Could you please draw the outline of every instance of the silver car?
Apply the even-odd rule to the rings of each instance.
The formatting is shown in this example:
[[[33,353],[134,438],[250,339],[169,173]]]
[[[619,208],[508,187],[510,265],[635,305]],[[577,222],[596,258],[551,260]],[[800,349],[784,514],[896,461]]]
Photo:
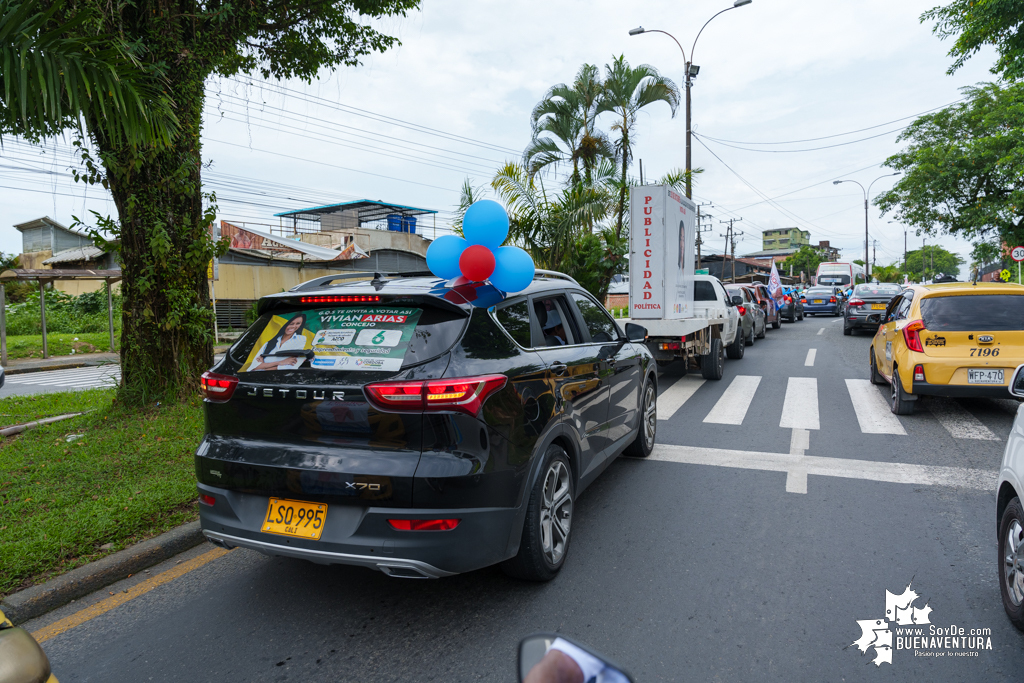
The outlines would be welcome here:
[[[733,305],[738,307],[743,338],[747,346],[753,345],[756,338],[764,338],[767,324],[764,310],[760,307],[747,287],[735,285],[727,285],[726,290],[732,301]]]
[[[1018,408],[1004,452],[997,485],[997,502],[998,558],[1002,599],[1005,611],[1014,625],[1024,632],[1024,510],[1021,499],[1024,494],[1024,403]],[[1009,386],[1010,394],[1017,398],[1024,398],[1024,364],[1017,367]]]

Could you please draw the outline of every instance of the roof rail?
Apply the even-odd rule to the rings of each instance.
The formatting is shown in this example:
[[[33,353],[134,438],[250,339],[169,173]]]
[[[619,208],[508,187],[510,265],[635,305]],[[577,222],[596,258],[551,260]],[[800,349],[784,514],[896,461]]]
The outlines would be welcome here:
[[[432,276],[430,271],[413,271],[389,273],[383,273],[375,271],[354,271],[350,272],[342,272],[318,278],[299,284],[288,291],[297,292],[314,290],[329,285],[336,280],[379,280],[396,277],[409,277]]]
[[[556,271],[536,269],[535,274],[551,278],[568,280],[575,284],[580,285],[577,281],[569,275]]]

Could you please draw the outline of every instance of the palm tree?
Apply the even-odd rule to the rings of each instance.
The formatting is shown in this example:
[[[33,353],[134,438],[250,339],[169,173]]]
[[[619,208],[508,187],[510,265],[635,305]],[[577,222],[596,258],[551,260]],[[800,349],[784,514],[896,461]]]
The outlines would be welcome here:
[[[607,65],[602,97],[597,110],[597,114],[611,112],[617,117],[611,127],[612,131],[618,133],[618,138],[614,143],[615,156],[621,165],[619,195],[616,211],[616,238],[622,237],[626,201],[628,168],[632,160],[632,142],[638,113],[642,108],[659,101],[669,104],[673,118],[680,102],[680,94],[678,88],[672,80],[661,75],[653,66],[643,65],[631,67],[622,55]]]
[[[596,128],[596,119],[603,88],[598,67],[590,64],[583,64],[571,85],[558,84],[550,88],[534,109],[531,116],[533,132],[531,142],[524,153],[523,162],[532,176],[549,165],[555,167],[558,163],[571,162],[573,167],[570,183],[581,181],[580,166],[583,166],[583,178],[589,180],[592,172],[602,158],[612,158],[613,152],[606,135]],[[540,137],[547,132],[550,136]]]

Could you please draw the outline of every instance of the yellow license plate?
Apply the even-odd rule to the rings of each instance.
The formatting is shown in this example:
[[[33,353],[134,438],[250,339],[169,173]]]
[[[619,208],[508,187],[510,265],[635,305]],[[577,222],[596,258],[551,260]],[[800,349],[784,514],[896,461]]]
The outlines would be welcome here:
[[[883,310],[886,308],[886,304],[872,304],[870,309],[877,310]]]
[[[823,300],[813,300],[813,303],[816,304],[822,304],[823,302]]]
[[[327,509],[326,504],[284,499],[270,498],[267,514],[262,527],[262,532],[319,540],[324,525]]]

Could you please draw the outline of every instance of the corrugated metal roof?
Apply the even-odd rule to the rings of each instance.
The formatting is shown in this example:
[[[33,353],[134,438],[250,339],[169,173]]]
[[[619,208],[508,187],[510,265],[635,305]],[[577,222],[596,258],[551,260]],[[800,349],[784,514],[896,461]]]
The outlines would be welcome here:
[[[86,246],[68,249],[61,251],[46,259],[42,263],[45,265],[50,265],[78,261],[93,260],[100,256],[104,255],[106,252],[94,246]]]
[[[275,217],[306,215],[317,216],[347,210],[358,210],[359,220],[363,222],[374,220],[381,220],[391,213],[395,213],[408,216],[427,214],[436,214],[438,211],[363,199],[355,201],[296,210],[274,214]]]

